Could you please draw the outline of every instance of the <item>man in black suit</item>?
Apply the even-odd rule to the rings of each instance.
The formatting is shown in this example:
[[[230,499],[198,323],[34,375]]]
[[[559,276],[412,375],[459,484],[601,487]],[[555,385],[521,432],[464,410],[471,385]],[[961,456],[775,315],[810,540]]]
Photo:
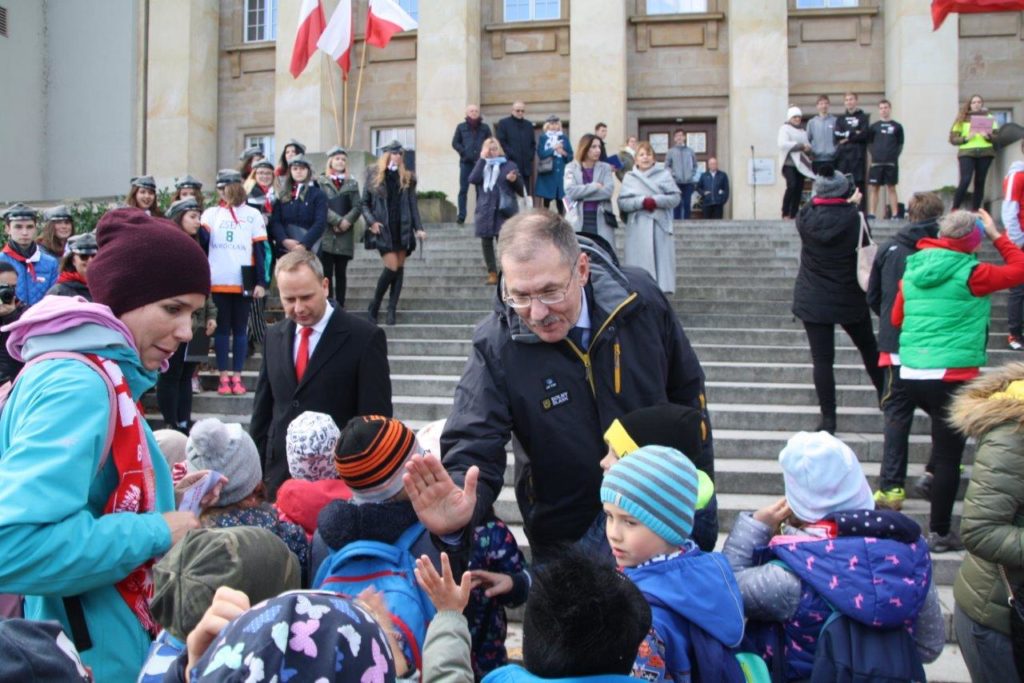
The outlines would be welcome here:
[[[269,495],[275,498],[277,489],[289,476],[285,447],[286,432],[291,421],[305,411],[316,411],[329,414],[341,429],[353,416],[373,414],[392,416],[392,396],[385,334],[381,328],[331,305],[328,299],[328,282],[318,259],[307,250],[295,250],[278,260],[275,272],[282,305],[288,319],[270,327],[267,332],[261,369],[255,392],[255,402],[250,432],[264,460],[263,472]]]

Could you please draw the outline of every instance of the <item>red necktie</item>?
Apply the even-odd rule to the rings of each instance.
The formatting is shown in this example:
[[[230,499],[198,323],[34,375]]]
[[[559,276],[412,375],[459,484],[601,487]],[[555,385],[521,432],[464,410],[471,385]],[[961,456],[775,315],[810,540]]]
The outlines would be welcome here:
[[[308,365],[309,355],[309,339],[313,331],[313,327],[303,327],[300,331],[300,339],[297,356],[295,362],[296,377],[298,381],[301,381]]]

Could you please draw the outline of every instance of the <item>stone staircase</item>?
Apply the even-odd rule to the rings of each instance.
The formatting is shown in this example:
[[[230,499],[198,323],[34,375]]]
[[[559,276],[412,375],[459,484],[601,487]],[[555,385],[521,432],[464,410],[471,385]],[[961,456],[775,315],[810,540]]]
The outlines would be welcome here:
[[[799,240],[792,222],[695,222],[676,223],[679,287],[672,301],[706,372],[709,407],[714,428],[722,542],[737,513],[766,505],[784,494],[777,458],[778,452],[794,431],[814,429],[818,418],[809,353],[802,327],[789,311],[798,262]],[[395,327],[387,327],[395,415],[414,428],[446,416],[469,349],[473,327],[493,306],[494,288],[484,285],[485,274],[479,243],[469,226],[433,225],[426,246],[406,262],[405,286]],[[873,486],[877,482],[882,452],[882,417],[858,353],[841,329],[837,333],[836,369],[839,436],[857,453]],[[952,552],[934,557],[934,572],[947,620],[948,645],[941,659],[927,667],[930,681],[969,681],[950,624],[953,579],[963,556]],[[247,425],[254,395],[218,397],[214,375],[204,375],[204,392],[194,398],[194,419],[212,415]],[[381,266],[375,252],[360,251],[349,267],[348,309],[365,312]],[[994,366],[1017,357],[1005,348],[1005,294],[994,296],[989,363]],[[512,526],[520,544],[528,550],[513,492],[510,455],[505,487],[496,504],[496,513]],[[917,414],[910,446],[910,477],[920,474],[929,451],[928,416]],[[904,510],[926,528],[928,512],[926,501],[909,499]],[[254,389],[260,356],[246,361],[246,384]],[[875,238],[883,243],[897,227],[883,223],[875,228]],[[999,260],[995,250],[986,245],[983,259]],[[965,474],[969,477],[972,447],[968,445]],[[956,502],[953,523],[958,524],[962,503]],[[154,400],[150,396],[151,416],[159,422]]]

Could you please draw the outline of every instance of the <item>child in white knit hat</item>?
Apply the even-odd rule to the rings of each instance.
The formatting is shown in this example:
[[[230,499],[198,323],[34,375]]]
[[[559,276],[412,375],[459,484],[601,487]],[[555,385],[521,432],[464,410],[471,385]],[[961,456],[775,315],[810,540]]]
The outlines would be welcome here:
[[[339,477],[334,462],[334,452],[341,434],[340,430],[329,414],[306,410],[289,424],[286,437],[286,455],[291,478],[283,483],[278,489],[276,505],[283,518],[301,525],[311,540],[316,529],[319,512],[332,500],[349,500],[352,495],[351,490]]]
[[[875,510],[873,496],[857,457],[847,445],[828,432],[796,433],[778,455],[785,485],[785,497],[753,513],[740,513],[722,550],[736,574],[748,619],[747,638],[768,663],[773,663],[772,652],[784,651],[784,672],[772,672],[786,680],[810,678],[812,671],[819,672],[814,660],[820,637],[833,612],[869,629],[886,629],[905,639],[898,629],[904,628],[912,635],[911,658],[915,649],[919,659],[907,663],[895,655],[886,662],[862,662],[865,666],[906,664],[916,670],[905,680],[924,680],[920,662],[933,662],[940,654],[945,641],[944,623],[931,574],[932,566],[929,551],[918,524],[898,511]],[[771,622],[781,623],[783,643],[778,642],[779,630]],[[902,680],[899,672],[893,680]]]

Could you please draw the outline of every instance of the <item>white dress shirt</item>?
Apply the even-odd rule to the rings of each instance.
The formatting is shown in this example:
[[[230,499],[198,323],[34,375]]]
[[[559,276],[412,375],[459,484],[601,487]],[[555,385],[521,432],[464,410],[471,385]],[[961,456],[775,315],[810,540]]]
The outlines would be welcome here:
[[[328,303],[325,313],[317,323],[312,326],[312,332],[309,337],[309,358],[311,359],[315,349],[334,311],[332,306]],[[295,337],[293,347],[293,362],[297,359],[303,326],[296,325]]]

